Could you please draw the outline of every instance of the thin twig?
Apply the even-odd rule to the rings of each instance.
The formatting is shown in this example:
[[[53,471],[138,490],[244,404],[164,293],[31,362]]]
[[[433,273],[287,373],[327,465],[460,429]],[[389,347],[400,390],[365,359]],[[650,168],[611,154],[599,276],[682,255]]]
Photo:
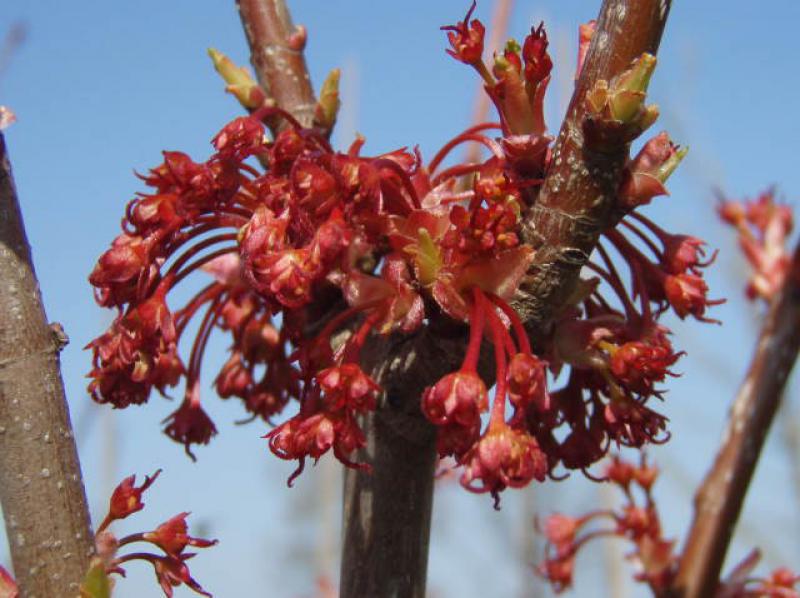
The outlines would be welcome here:
[[[537,250],[527,279],[520,289],[515,306],[535,338],[541,338],[555,315],[572,292],[580,271],[597,243],[599,234],[612,223],[613,208],[622,170],[629,155],[628,143],[601,153],[588,151],[584,144],[583,123],[586,116],[585,96],[597,80],[609,80],[627,68],[633,60],[646,52],[656,54],[672,0],[604,0],[594,36],[553,151],[552,160],[543,185],[523,224],[523,239]]]
[[[85,494],[60,371],[59,353],[67,340],[59,325],[48,325],[42,303],[17,198],[4,138],[0,133],[0,292],[0,493],[12,560],[21,596],[42,598],[76,596],[80,582],[88,568],[93,543]]]
[[[790,270],[780,292],[773,300],[763,325],[752,362],[731,409],[729,421],[714,463],[696,494],[694,520],[688,534],[672,594],[684,598],[701,598],[713,595],[733,532],[768,431],[780,402],[784,387],[800,348],[800,267],[800,244],[797,245]]]
[[[290,113],[306,128],[312,125],[316,103],[315,97],[303,54],[306,36],[305,28],[294,26],[284,0],[236,0],[245,33],[251,50],[251,60],[260,84],[269,98],[274,101],[276,106]],[[273,128],[276,133],[287,124],[280,120]]]

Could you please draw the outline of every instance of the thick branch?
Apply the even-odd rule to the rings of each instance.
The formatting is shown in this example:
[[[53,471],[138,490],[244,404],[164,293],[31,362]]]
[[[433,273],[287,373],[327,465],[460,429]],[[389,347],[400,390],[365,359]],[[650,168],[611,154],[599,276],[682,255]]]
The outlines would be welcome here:
[[[700,598],[713,595],[730,541],[766,436],[780,402],[784,387],[800,347],[800,245],[798,243],[791,267],[780,293],[774,298],[761,331],[753,360],[731,409],[728,425],[714,463],[695,496],[695,514],[680,564],[673,595],[683,598]]]
[[[245,33],[251,50],[251,60],[259,82],[264,90],[277,106],[293,115],[304,127],[311,127],[314,115],[316,101],[303,54],[305,43],[305,30],[294,26],[284,0],[236,0]],[[287,123],[281,122],[277,127],[279,131]]]
[[[66,340],[58,325],[48,326],[33,267],[3,137],[0,133],[0,279],[4,282],[0,286],[0,493],[13,564],[21,595],[26,598],[45,598],[77,595],[79,583],[88,568],[92,542],[87,505],[60,372],[59,353]]]
[[[427,329],[412,338],[376,339],[375,346],[368,349],[369,370],[386,391],[382,404],[364,423],[369,445],[357,455],[357,461],[371,464],[372,472],[348,470],[345,477],[340,598],[383,597],[424,598],[425,590],[436,456],[436,431],[420,411],[420,397],[425,387],[446,373],[457,368],[463,356],[465,344],[464,330],[459,327],[450,334],[434,333]]]
[[[585,95],[599,79],[609,80],[629,66],[632,61],[645,52],[656,54],[672,0],[604,0],[598,19],[597,28],[553,152],[552,162],[541,190],[523,225],[523,239],[537,250],[528,278],[522,285],[515,306],[536,337],[546,332],[550,322],[572,292],[582,266],[586,263],[602,231],[613,222],[613,209],[622,171],[629,154],[629,146],[625,144],[602,153],[589,151],[584,144],[583,123],[586,116]]]

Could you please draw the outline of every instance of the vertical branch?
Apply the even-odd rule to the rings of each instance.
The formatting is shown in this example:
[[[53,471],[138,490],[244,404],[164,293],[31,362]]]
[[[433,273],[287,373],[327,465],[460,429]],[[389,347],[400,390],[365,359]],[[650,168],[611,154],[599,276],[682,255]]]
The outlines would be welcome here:
[[[541,190],[523,225],[523,239],[537,250],[528,277],[520,289],[515,307],[537,337],[547,328],[549,322],[571,293],[580,271],[596,244],[600,233],[612,223],[613,209],[621,174],[629,153],[628,143],[603,152],[591,151],[584,146],[583,124],[586,117],[585,96],[597,80],[609,80],[627,68],[633,60],[645,52],[656,54],[672,0],[604,0],[594,36],[553,151],[551,163]]]
[[[236,0],[245,33],[251,50],[251,60],[259,82],[266,93],[279,107],[293,115],[303,126],[311,127],[314,115],[316,101],[303,54],[306,38],[305,28],[294,26],[284,0]],[[285,123],[277,127],[279,131]]]
[[[788,274],[781,290],[773,300],[763,325],[752,362],[731,409],[728,425],[714,463],[696,494],[694,519],[686,541],[672,595],[684,598],[700,598],[712,595],[718,583],[723,562],[766,436],[780,402],[784,386],[800,349],[800,265],[800,244],[797,245]]]
[[[436,455],[436,431],[420,411],[420,397],[426,385],[454,367],[454,361],[463,357],[464,338],[460,335],[449,345],[424,333],[417,337],[400,339],[398,346],[384,341],[367,352],[374,378],[386,390],[386,396],[374,414],[370,414],[364,423],[368,444],[357,456],[357,461],[370,464],[372,472],[348,470],[345,477],[343,520],[343,549],[340,578],[340,598],[385,597],[424,598],[425,592]]]
[[[365,423],[368,445],[360,456],[372,466],[372,474],[348,469],[345,477],[344,528],[343,532],[344,548],[342,560],[340,598],[357,598],[366,596],[424,598],[425,591],[436,457],[434,429],[426,429],[420,436],[415,429],[409,436],[398,430],[398,419],[389,411],[383,410],[369,416]]]
[[[92,542],[87,505],[60,372],[59,353],[67,339],[58,325],[48,326],[33,268],[3,136],[0,133],[0,281],[0,390],[0,493],[12,559],[21,596],[42,598],[77,595],[78,585],[88,568]]]

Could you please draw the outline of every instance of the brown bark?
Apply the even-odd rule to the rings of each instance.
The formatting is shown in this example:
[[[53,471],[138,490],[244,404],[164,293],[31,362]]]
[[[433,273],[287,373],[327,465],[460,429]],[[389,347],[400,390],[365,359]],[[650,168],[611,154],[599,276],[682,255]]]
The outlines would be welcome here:
[[[371,348],[369,369],[378,383],[385,389],[385,395],[377,410],[363,422],[369,445],[355,456],[357,462],[370,464],[371,472],[348,470],[345,477],[343,516],[343,549],[340,577],[340,598],[383,597],[424,598],[425,592],[436,455],[436,436],[434,428],[421,413],[419,399],[425,387],[444,373],[455,368],[463,355],[464,339],[459,334],[449,344],[424,332],[417,337],[386,343]]]
[[[84,489],[60,372],[59,353],[67,339],[59,325],[48,325],[32,263],[3,136],[0,134],[0,276],[3,282],[0,286],[0,493],[15,575],[23,598],[50,598],[58,596],[77,596],[79,584],[88,567],[93,544]]]
[[[316,100],[304,58],[305,30],[294,26],[285,2],[281,0],[236,0],[245,33],[251,50],[251,61],[260,84],[270,99],[274,100],[276,106],[290,113],[305,127],[310,127],[313,121]],[[280,130],[287,124],[280,120],[274,129]]]
[[[773,300],[762,328],[751,365],[732,406],[727,427],[714,463],[695,496],[695,512],[671,595],[683,598],[700,598],[712,596],[719,580],[721,568],[766,436],[782,397],[784,387],[800,349],[800,246],[797,245],[789,273],[780,292]]]
[[[526,216],[523,226],[523,239],[536,249],[534,261],[518,294],[515,306],[535,338],[547,333],[550,322],[572,292],[582,267],[588,260],[601,232],[612,224],[616,194],[622,171],[629,154],[628,143],[601,153],[585,148],[582,126],[586,116],[585,96],[597,80],[609,80],[627,68],[634,59],[646,52],[656,55],[672,0],[604,0],[597,22],[597,28],[553,151],[552,162],[535,203]]]

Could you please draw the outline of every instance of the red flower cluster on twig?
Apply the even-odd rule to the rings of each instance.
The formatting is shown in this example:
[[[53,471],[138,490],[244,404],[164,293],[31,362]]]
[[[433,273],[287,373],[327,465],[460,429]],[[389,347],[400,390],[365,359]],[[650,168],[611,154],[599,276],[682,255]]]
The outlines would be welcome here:
[[[534,206],[552,155],[543,115],[544,96],[553,66],[543,25],[534,28],[521,44],[511,40],[488,68],[483,59],[484,26],[472,16],[473,7],[462,22],[446,29],[453,57],[477,69],[501,121],[473,126],[447,143],[426,163],[419,151],[402,149],[376,156],[363,156],[360,136],[346,152],[333,151],[322,128],[305,128],[278,108],[263,106],[225,126],[213,140],[215,152],[203,163],[178,152],[165,152],[163,163],[141,177],[150,190],[128,203],[121,233],[99,260],[90,277],[99,303],[120,312],[108,331],[87,345],[94,352],[89,390],[96,401],[121,408],[146,402],[153,388],[163,394],[183,380],[184,400],[165,421],[165,433],[186,447],[210,442],[217,429],[202,406],[200,375],[205,348],[215,328],[232,335],[230,356],[214,380],[220,398],[238,397],[251,415],[277,425],[267,436],[270,449],[280,458],[299,460],[298,475],[307,457],[316,460],[329,451],[347,466],[366,468],[352,457],[366,442],[357,417],[376,408],[381,389],[361,365],[362,350],[371,337],[414,333],[442,318],[469,326],[462,367],[433,382],[420,399],[422,411],[439,430],[438,450],[463,466],[462,484],[472,491],[492,493],[556,475],[556,467],[585,470],[604,456],[612,442],[637,447],[667,439],[666,418],[652,408],[651,399],[663,399],[662,385],[680,356],[658,316],[668,310],[703,321],[711,301],[703,278],[705,243],[693,237],[668,233],[638,212],[654,197],[666,193],[664,183],[685,153],[661,132],[627,165],[618,194],[615,225],[607,228],[588,273],[557,317],[551,337],[531,341],[511,303],[535,253],[520,238],[525,211]],[[617,76],[592,90],[587,99],[586,142],[601,148],[613,138],[631,140],[653,123],[658,111],[643,101],[656,59],[646,54]],[[173,290],[198,269],[212,275],[207,284],[179,309],[167,306]],[[453,149],[464,143],[480,143],[489,157],[474,163],[449,163]],[[477,372],[483,344],[493,348],[494,374],[485,380]],[[284,119],[288,127],[269,141],[262,120]],[[568,368],[563,387],[552,391],[548,379]],[[187,360],[181,357],[180,344],[196,328]],[[611,260],[612,248],[627,266],[626,278]],[[279,424],[276,419],[295,401],[296,413]],[[594,30],[587,25],[580,34],[583,52]],[[494,380],[497,386],[491,403],[487,391]]]
[[[786,244],[793,227],[793,215],[790,207],[776,202],[773,189],[767,189],[756,198],[742,201],[721,200],[718,208],[718,212],[723,221],[737,229],[740,246],[753,271],[746,287],[747,297],[752,300],[759,298],[769,302],[781,287],[789,268],[791,257]]]
[[[657,596],[669,588],[677,567],[677,557],[673,551],[674,541],[663,539],[660,518],[651,491],[658,474],[657,469],[647,465],[644,457],[638,467],[615,456],[606,467],[605,479],[619,488],[625,496],[626,504],[616,510],[597,510],[580,517],[571,517],[561,514],[550,515],[544,522],[543,531],[547,538],[546,558],[539,568],[540,573],[549,581],[555,591],[560,592],[572,586],[574,563],[578,550],[591,540],[602,537],[619,537],[633,544],[633,552],[627,556],[637,564],[636,580],[648,583]],[[612,526],[598,528],[593,525],[600,521],[608,521]]]
[[[97,555],[93,560],[85,583],[95,575],[107,576],[111,574],[125,575],[124,564],[138,560],[148,562],[153,566],[158,583],[167,597],[172,598],[174,586],[184,585],[203,596],[210,596],[192,576],[186,562],[197,554],[184,552],[187,547],[206,548],[215,545],[217,541],[189,536],[186,518],[190,513],[181,513],[164,522],[152,531],[130,534],[118,539],[108,528],[113,522],[123,519],[143,509],[142,495],[155,481],[162,470],[158,470],[153,476],[147,476],[140,486],[135,486],[135,476],[126,477],[115,489],[110,500],[108,513],[96,531],[95,538]],[[164,554],[138,551],[120,555],[120,549],[135,543],[149,543]],[[107,583],[111,585],[110,578]]]

